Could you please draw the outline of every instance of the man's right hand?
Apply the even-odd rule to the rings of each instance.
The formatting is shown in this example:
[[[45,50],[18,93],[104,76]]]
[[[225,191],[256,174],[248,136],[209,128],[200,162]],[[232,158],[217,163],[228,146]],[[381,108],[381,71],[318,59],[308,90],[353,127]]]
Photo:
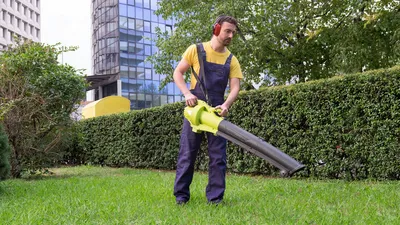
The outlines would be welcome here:
[[[185,97],[185,101],[187,106],[189,106],[193,107],[197,105],[197,97],[190,92],[184,95]]]

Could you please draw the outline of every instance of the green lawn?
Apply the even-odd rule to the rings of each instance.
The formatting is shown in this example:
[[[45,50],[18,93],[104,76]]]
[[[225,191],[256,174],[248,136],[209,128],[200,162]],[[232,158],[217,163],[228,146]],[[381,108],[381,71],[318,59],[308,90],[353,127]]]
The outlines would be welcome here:
[[[191,187],[193,199],[185,206],[176,206],[173,193],[174,172],[126,169],[118,169],[82,166],[69,168],[51,169],[56,174],[45,177],[32,179],[8,180],[0,183],[0,224],[191,224],[332,224],[400,224],[400,181],[378,182],[373,181],[351,182],[334,180],[324,181],[313,180],[273,179],[264,177],[240,176],[231,174],[227,176],[227,188],[223,205],[208,205],[205,196],[206,174],[196,173]]]

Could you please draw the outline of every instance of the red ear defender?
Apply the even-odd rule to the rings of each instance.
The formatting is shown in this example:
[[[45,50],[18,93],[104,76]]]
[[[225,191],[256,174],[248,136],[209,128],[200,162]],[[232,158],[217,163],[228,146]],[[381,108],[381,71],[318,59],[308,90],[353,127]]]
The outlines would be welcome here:
[[[215,23],[213,26],[213,34],[217,36],[220,34],[221,26],[219,23]]]

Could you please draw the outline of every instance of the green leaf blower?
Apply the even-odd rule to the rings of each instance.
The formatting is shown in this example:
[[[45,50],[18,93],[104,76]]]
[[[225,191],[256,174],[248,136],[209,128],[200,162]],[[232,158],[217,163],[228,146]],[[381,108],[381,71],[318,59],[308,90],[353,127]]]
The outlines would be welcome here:
[[[197,105],[193,107],[187,106],[184,111],[184,116],[191,124],[193,132],[198,133],[204,131],[209,132],[222,137],[238,145],[242,148],[267,161],[281,170],[281,175],[284,177],[288,177],[292,175],[296,172],[304,168],[305,166],[294,159],[260,138],[225,120],[221,117],[217,115],[217,110],[206,103],[204,101],[198,100]]]

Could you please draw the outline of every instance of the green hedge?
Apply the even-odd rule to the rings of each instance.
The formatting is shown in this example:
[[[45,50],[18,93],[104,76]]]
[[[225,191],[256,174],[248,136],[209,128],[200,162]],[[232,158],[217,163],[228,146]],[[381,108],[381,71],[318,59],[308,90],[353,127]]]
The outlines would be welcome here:
[[[310,176],[322,178],[361,179],[369,178],[380,179],[400,179],[400,66],[389,69],[335,77],[330,79],[316,81],[286,86],[271,87],[253,91],[241,92],[237,101],[232,108],[228,120],[275,146],[307,166],[305,170],[299,172],[296,176]],[[179,146],[179,139],[183,116],[184,103],[178,103],[122,114],[90,119],[80,122],[78,128],[78,144],[71,155],[74,161],[112,166],[125,166],[143,168],[175,169]],[[250,154],[230,142],[228,148],[228,168],[233,172],[278,175],[279,171],[263,160]],[[196,163],[196,169],[206,170],[208,162],[205,142]]]
[[[10,148],[8,142],[8,138],[3,128],[3,126],[4,125],[0,124],[0,181],[5,179],[8,178],[10,171],[10,161],[9,163],[10,157]]]

